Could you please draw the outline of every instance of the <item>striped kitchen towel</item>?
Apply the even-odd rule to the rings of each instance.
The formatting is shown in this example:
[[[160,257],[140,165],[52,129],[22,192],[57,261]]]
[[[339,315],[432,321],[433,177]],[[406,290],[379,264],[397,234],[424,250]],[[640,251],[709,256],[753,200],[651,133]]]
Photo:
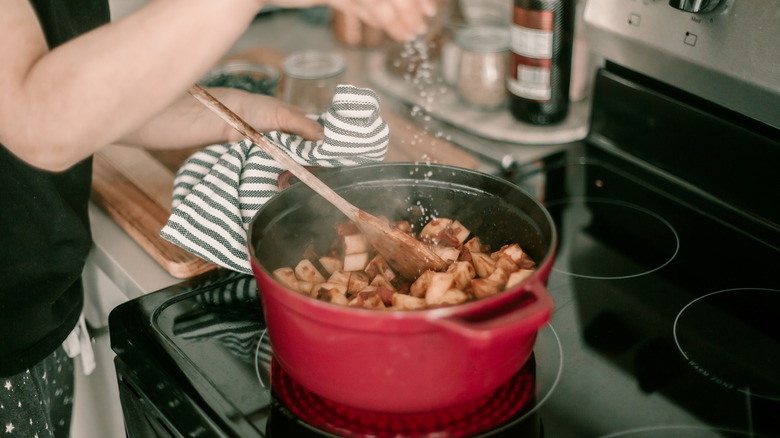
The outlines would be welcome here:
[[[252,274],[247,242],[248,228],[251,220],[260,207],[279,191],[278,177],[285,169],[248,139],[237,142],[212,145],[195,153],[184,162],[174,180],[172,213],[160,234],[163,238],[208,261],[231,270]],[[307,141],[298,136],[279,132],[265,133],[266,137],[304,166],[337,167],[384,161],[389,139],[388,127],[379,114],[379,97],[373,90],[340,84],[337,88],[330,109],[317,118],[324,128],[324,141]]]

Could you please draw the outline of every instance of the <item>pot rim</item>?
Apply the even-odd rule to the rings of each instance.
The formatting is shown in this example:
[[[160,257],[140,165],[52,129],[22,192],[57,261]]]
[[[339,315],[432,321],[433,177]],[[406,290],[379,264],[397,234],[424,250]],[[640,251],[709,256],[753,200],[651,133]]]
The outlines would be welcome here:
[[[338,305],[317,300],[290,289],[275,280],[272,274],[257,258],[251,237],[257,218],[268,204],[285,192],[281,190],[257,211],[250,222],[248,229],[248,242],[250,259],[253,271],[259,269],[270,281],[275,283],[287,295],[309,306],[313,306],[320,311],[336,315],[346,313],[357,318],[404,321],[414,320],[427,321],[434,319],[453,317],[470,312],[475,308],[496,307],[512,299],[514,295],[524,289],[529,282],[538,280],[541,275],[547,276],[552,267],[558,247],[558,232],[551,215],[547,208],[537,199],[517,185],[499,177],[481,171],[443,164],[434,163],[395,162],[391,163],[373,163],[352,167],[320,168],[322,172],[348,172],[352,170],[378,168],[420,168],[427,167],[439,169],[443,171],[454,171],[489,179],[500,184],[511,186],[526,196],[544,216],[550,229],[549,246],[543,259],[537,263],[537,269],[531,276],[512,288],[491,296],[457,305],[413,310],[385,311]],[[288,306],[292,311],[301,312],[296,306]],[[419,178],[404,178],[399,180],[419,180]],[[294,188],[293,184],[285,191]],[[338,187],[331,187],[337,191]],[[366,181],[372,183],[378,181]],[[263,292],[259,290],[261,297]]]

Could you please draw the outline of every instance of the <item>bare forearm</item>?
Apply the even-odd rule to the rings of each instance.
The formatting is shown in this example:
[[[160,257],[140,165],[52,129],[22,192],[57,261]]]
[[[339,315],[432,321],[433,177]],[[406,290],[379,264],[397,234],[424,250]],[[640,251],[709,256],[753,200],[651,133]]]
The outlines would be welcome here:
[[[65,168],[143,124],[170,104],[178,97],[231,46],[246,28],[261,5],[258,0],[155,0],[136,13],[121,21],[104,26],[44,54],[34,62],[18,88],[4,101],[13,103],[13,111],[0,110],[5,138],[11,117],[18,117],[26,126],[10,136],[12,140],[20,142],[22,149],[36,164],[53,169]]]
[[[173,149],[200,146],[240,139],[238,133],[233,131],[224,121],[208,110],[194,98],[185,92],[171,105],[144,124],[119,139],[120,143],[151,149]],[[209,89],[212,94],[234,110],[242,111],[236,108],[235,99],[231,99],[231,94],[239,91],[220,89]]]
[[[169,149],[200,146],[217,143],[240,140],[243,136],[192,96],[186,93],[162,112],[137,129],[118,140],[122,143],[152,149]],[[257,130],[263,132],[279,130],[283,132],[299,135],[309,140],[318,140],[323,138],[323,127],[317,122],[307,117],[303,110],[270,97],[227,88],[210,88],[208,91]]]

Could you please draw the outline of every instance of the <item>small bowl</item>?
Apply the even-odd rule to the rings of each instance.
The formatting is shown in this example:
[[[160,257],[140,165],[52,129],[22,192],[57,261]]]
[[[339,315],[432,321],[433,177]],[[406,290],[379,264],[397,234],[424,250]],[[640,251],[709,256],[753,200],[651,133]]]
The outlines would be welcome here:
[[[223,87],[234,88],[258,94],[270,95],[274,95],[280,80],[280,74],[278,70],[271,66],[253,63],[248,61],[229,61],[218,65],[207,72],[198,84],[205,87]]]

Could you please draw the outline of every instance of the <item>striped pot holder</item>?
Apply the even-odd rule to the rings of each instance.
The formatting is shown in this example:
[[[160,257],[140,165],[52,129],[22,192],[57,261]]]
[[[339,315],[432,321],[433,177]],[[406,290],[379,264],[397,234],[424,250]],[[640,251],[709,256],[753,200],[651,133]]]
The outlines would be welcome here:
[[[247,235],[250,221],[260,207],[279,191],[277,178],[285,169],[250,141],[246,139],[238,142],[212,145],[195,153],[184,162],[174,180],[172,213],[160,234],[166,240],[210,262],[234,271],[252,274],[247,244]],[[298,136],[277,132],[266,133],[266,137],[302,165],[326,167],[351,166],[384,160],[389,140],[389,129],[379,115],[379,97],[373,90],[341,84],[337,89],[330,108],[317,119],[324,125],[324,141],[307,141]]]

